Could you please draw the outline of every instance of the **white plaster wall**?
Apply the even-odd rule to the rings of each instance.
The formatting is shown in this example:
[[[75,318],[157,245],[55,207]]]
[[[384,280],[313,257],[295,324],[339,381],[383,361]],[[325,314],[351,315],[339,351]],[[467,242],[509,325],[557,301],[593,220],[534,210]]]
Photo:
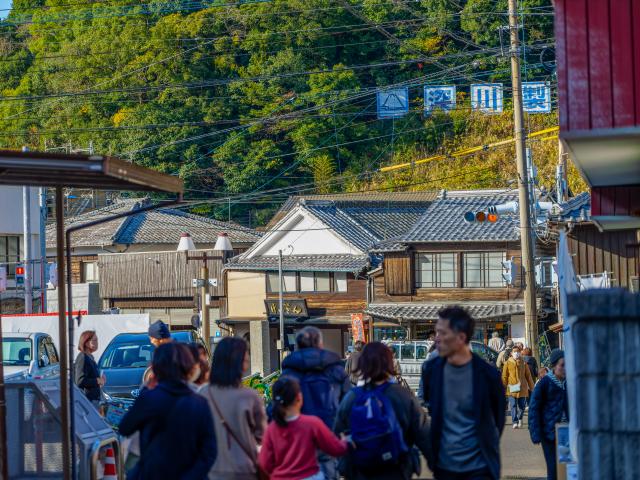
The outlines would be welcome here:
[[[299,255],[312,254],[316,255],[329,254],[358,254],[362,252],[341,238],[317,218],[304,211],[299,211],[288,220],[279,226],[277,230],[268,232],[257,247],[247,255],[248,259],[259,256],[278,256],[278,250],[282,250],[284,255]]]
[[[525,328],[524,315],[511,315],[511,338],[515,341],[522,341],[524,344],[525,332]]]
[[[264,301],[266,297],[266,285],[265,274],[261,272],[228,271],[227,276],[227,293],[228,317],[235,318],[250,317],[248,318],[266,317]]]

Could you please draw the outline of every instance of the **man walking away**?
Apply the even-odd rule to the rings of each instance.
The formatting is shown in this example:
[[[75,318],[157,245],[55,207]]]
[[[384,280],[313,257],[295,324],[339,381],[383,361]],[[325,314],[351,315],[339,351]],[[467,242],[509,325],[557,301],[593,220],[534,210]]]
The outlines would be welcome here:
[[[512,422],[514,429],[522,427],[522,421],[527,398],[534,387],[534,383],[528,366],[521,357],[521,348],[517,346],[513,348],[511,357],[505,364],[502,373],[502,380],[506,389],[506,393],[509,399],[509,406],[511,410]]]
[[[500,352],[505,349],[505,344],[504,339],[500,338],[499,333],[498,331],[494,331],[491,338],[488,343],[488,346],[497,352]]]
[[[503,368],[506,362],[511,356],[511,352],[514,346],[513,340],[509,339],[506,342],[505,348],[499,353],[496,363],[496,366],[501,373]]]
[[[447,307],[439,312],[439,318],[436,325],[436,343],[440,357],[423,365],[422,375],[425,399],[429,404],[432,422],[431,427],[431,436],[434,453],[429,465],[438,480],[498,480],[500,476],[500,457],[499,444],[505,421],[505,396],[499,373],[480,357],[472,353],[469,344],[474,328],[474,321],[466,311],[459,307]]]
[[[288,375],[298,379],[304,400],[302,408],[302,414],[318,416],[330,428],[332,429],[340,402],[351,387],[351,383],[338,354],[324,349],[322,335],[319,329],[309,326],[299,331],[296,337],[297,350],[284,359],[282,366],[282,375]],[[318,459],[324,476],[328,480],[337,479],[337,460],[320,452]]]
[[[357,340],[354,345],[354,350],[348,358],[346,362],[345,367],[346,372],[349,376],[351,384],[354,386],[356,386],[361,376],[360,372],[357,371],[358,359],[360,358],[364,345],[363,341]]]

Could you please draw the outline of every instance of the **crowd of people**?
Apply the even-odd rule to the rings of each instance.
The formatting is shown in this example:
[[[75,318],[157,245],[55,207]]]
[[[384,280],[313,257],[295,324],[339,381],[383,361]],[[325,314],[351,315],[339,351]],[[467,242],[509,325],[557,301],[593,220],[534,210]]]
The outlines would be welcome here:
[[[555,423],[568,421],[568,413],[563,353],[556,349],[551,356],[551,371],[538,378],[538,367],[529,349],[494,335],[489,346],[500,351],[499,370],[472,352],[470,345],[475,322],[463,308],[449,307],[440,311],[435,334],[436,355],[430,355],[422,366],[420,399],[397,379],[399,371],[392,350],[382,342],[356,342],[353,354],[345,362],[336,354],[324,348],[321,330],[305,326],[296,336],[296,349],[283,360],[281,376],[272,386],[270,405],[266,405],[256,391],[242,385],[242,378],[249,373],[250,361],[247,341],[227,336],[217,345],[210,364],[206,348],[172,341],[167,327],[160,320],[149,328],[150,339],[156,348],[138,398],[119,424],[121,435],[137,437],[137,460],[126,478],[227,479],[317,480],[356,479],[409,479],[420,472],[422,454],[437,480],[498,480],[500,476],[500,440],[505,424],[507,399],[511,412],[513,428],[521,428],[526,407],[532,442],[541,444],[548,469],[548,478],[555,480]],[[76,382],[90,400],[98,404],[104,382],[92,354],[99,348],[95,331],[81,334],[75,369]]]

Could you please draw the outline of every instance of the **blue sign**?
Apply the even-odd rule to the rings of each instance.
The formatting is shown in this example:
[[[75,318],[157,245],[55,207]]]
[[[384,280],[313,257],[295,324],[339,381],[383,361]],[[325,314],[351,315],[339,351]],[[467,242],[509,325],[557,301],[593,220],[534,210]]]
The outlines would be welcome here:
[[[502,83],[494,83],[492,84],[475,84],[471,85],[471,99],[472,109],[481,111],[485,113],[501,113],[503,110],[503,87]]]
[[[424,110],[426,114],[430,114],[434,110],[438,108],[446,112],[448,112],[455,108],[456,104],[456,86],[424,86]]]
[[[551,109],[551,90],[549,86],[546,82],[522,82],[522,93],[523,111],[530,113],[550,113]]]
[[[408,87],[398,88],[385,90],[377,92],[377,110],[378,118],[391,118],[405,116],[409,110],[409,106]]]

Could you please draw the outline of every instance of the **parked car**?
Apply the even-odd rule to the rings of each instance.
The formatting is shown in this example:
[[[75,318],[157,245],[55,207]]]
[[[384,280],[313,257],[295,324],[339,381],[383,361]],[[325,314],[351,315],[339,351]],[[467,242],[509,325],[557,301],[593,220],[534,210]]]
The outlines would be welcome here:
[[[143,375],[150,364],[153,355],[154,347],[150,342],[147,333],[123,333],[114,337],[106,348],[101,356],[98,364],[101,371],[106,377],[106,383],[103,389],[108,397],[127,398],[135,397],[143,381]],[[176,341],[184,343],[198,343],[205,345],[201,337],[194,330],[172,331],[172,338]]]
[[[422,363],[426,360],[429,349],[433,342],[425,340],[405,340],[401,341],[389,341],[385,342],[393,351],[400,364],[401,374],[403,378],[411,389],[417,391],[420,381],[421,369]],[[477,354],[485,360],[495,366],[498,353],[481,342],[477,341],[471,341],[470,344],[473,352]]]
[[[36,332],[34,333],[3,333],[2,347],[4,376],[6,380],[44,379],[59,374],[59,358],[57,350],[49,334]]]

